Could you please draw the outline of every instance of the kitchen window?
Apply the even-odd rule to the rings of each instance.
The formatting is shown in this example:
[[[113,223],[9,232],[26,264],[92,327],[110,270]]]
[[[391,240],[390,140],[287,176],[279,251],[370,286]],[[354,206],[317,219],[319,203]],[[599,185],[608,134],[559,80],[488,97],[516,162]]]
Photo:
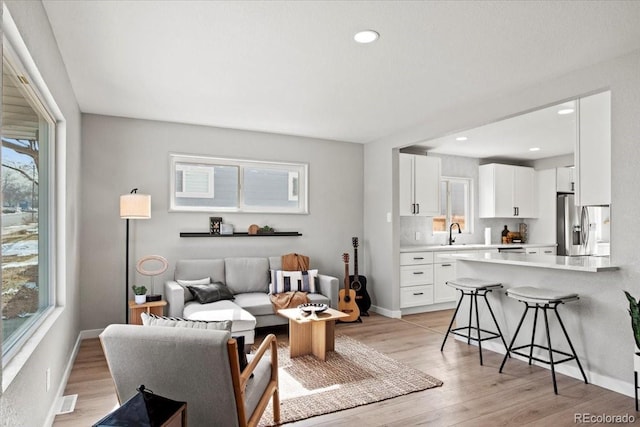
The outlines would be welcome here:
[[[440,192],[441,202],[440,215],[433,218],[433,233],[449,232],[449,226],[453,223],[458,223],[463,233],[473,233],[473,220],[471,216],[471,179],[466,178],[442,177],[440,183]]]

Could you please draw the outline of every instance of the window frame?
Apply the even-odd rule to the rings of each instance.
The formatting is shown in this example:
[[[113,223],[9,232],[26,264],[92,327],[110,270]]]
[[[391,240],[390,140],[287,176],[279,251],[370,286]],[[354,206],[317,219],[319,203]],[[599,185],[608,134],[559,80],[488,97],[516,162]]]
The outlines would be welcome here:
[[[308,163],[282,162],[229,158],[201,155],[196,155],[173,153],[169,153],[170,172],[169,201],[169,212],[207,212],[214,213],[218,212],[241,213],[269,213],[292,214],[309,214],[308,203]],[[237,167],[237,206],[231,207],[188,206],[177,205],[176,200],[177,193],[176,188],[176,173],[179,164],[192,164],[195,168],[204,165]],[[245,195],[244,170],[248,168],[257,168],[285,170],[289,172],[287,193],[288,192],[290,201],[298,201],[297,206],[293,208],[272,206],[268,207],[249,207],[245,202]],[[297,195],[292,189],[292,174],[298,174]],[[209,184],[213,185],[213,176]]]
[[[453,182],[462,183],[466,185],[465,216],[466,216],[465,227],[462,231],[463,234],[474,234],[474,182],[472,178],[464,177],[441,176],[439,184],[446,183],[446,201],[445,224],[445,230],[439,231],[432,230],[433,235],[440,234],[448,234],[450,226],[452,222],[451,195],[450,183]]]
[[[3,61],[7,61],[8,67],[15,76],[22,93],[28,100],[33,108],[47,123],[47,131],[46,140],[39,140],[39,165],[38,178],[40,190],[45,189],[44,193],[39,194],[38,213],[38,285],[47,284],[47,293],[45,304],[18,329],[10,341],[5,342],[6,337],[1,333],[0,348],[3,375],[12,360],[26,348],[33,337],[42,337],[55,311],[60,292],[57,262],[65,256],[56,257],[56,248],[58,248],[57,230],[60,208],[56,205],[58,185],[65,180],[59,178],[60,169],[56,163],[56,159],[59,152],[59,144],[64,138],[64,119],[51,94],[39,73],[24,43],[19,37],[7,9],[3,6],[4,22],[8,26],[3,26],[2,49]],[[3,390],[17,372],[16,368],[9,370],[10,376],[3,376]]]

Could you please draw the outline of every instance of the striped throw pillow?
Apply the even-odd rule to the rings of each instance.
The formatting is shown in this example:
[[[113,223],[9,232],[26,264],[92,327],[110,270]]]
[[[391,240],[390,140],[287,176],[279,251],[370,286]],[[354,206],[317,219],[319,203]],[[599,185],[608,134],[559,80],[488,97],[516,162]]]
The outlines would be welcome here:
[[[270,293],[274,294],[295,291],[299,291],[311,293],[316,293],[316,283],[318,272],[317,268],[316,270],[300,271],[271,270],[271,282],[269,286]]]

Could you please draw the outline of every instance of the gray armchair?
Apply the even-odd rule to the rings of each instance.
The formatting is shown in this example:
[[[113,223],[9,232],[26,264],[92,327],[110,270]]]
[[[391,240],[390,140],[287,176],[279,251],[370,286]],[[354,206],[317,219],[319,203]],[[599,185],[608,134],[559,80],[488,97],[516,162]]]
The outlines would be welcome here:
[[[128,325],[109,325],[100,336],[105,355],[115,386],[119,402],[123,403],[134,395],[141,384],[156,394],[175,400],[187,402],[188,425],[192,427],[207,426],[256,426],[269,401],[273,402],[274,421],[279,423],[280,411],[278,388],[277,342],[274,335],[268,335],[254,355],[249,355],[249,364],[241,374],[237,350],[237,344],[228,331]],[[262,357],[270,350],[269,357]]]

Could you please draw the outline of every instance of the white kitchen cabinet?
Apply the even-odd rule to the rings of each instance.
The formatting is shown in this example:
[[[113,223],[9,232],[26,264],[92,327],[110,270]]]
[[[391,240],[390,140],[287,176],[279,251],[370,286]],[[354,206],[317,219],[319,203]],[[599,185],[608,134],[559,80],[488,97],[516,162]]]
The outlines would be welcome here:
[[[556,169],[556,191],[569,193],[575,191],[574,168],[572,167],[562,167]]]
[[[433,252],[413,252],[409,253],[400,253],[400,308],[406,308],[433,304]]]
[[[441,165],[440,158],[421,155],[416,155],[399,153],[399,193],[400,205],[399,210],[401,216],[435,216],[440,215],[440,175]]]
[[[439,303],[456,301],[457,297],[457,293],[456,289],[450,286],[446,285],[446,282],[456,278],[456,264],[455,260],[448,260],[439,258],[439,255],[444,254],[449,254],[453,253],[449,251],[447,252],[436,252],[434,258],[434,264],[433,268],[434,274],[434,303]]]
[[[479,166],[479,217],[484,218],[536,218],[536,211],[535,172],[533,168],[493,163]]]
[[[575,204],[579,206],[602,205],[611,205],[611,93],[607,91],[578,100],[578,135],[575,153],[576,181]]]

